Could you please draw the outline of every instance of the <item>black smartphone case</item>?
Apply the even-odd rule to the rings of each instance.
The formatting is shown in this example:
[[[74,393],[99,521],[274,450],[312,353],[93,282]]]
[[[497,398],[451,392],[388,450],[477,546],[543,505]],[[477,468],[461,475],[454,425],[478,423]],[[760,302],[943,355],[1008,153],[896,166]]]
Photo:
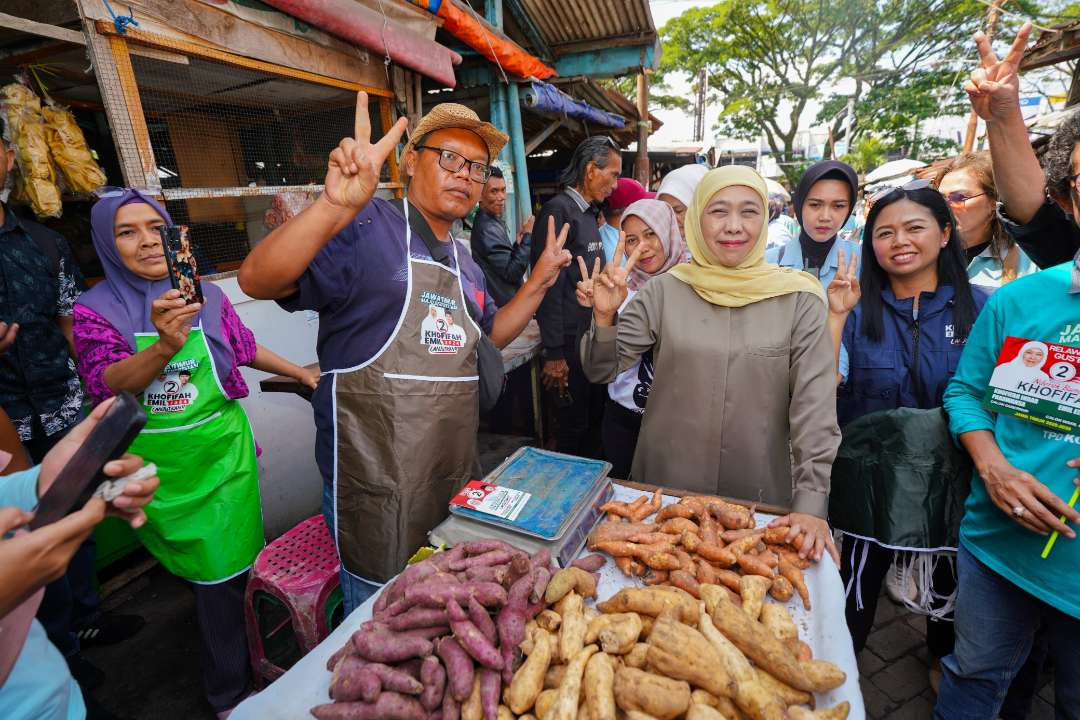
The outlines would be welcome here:
[[[148,421],[143,407],[134,396],[126,392],[121,392],[116,400],[79,448],[56,477],[45,496],[41,498],[36,512],[30,523],[30,528],[34,529],[55,522],[71,512],[82,507],[105,477],[102,470],[104,465],[111,460],[121,457]]]

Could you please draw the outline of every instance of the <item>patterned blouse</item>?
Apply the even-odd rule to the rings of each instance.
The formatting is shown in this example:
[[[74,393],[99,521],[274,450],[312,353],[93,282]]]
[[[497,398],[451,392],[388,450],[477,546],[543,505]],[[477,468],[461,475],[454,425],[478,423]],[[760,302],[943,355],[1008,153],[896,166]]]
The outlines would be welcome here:
[[[0,404],[14,423],[23,442],[34,439],[36,425],[38,439],[58,433],[77,423],[82,415],[83,395],[67,341],[57,322],[58,318],[71,317],[74,301],[85,288],[84,280],[63,237],[43,226],[16,217],[15,213],[5,208],[4,220],[0,227],[0,322],[20,324],[14,345],[0,356]]]
[[[104,317],[83,305],[74,305],[74,340],[79,357],[78,370],[85,383],[87,394],[95,406],[114,394],[104,380],[105,371],[110,366],[134,354],[134,350],[122,334]],[[256,353],[256,342],[253,334],[243,323],[227,298],[223,298],[222,309],[222,327],[235,355],[235,362],[223,384],[223,388],[230,399],[238,399],[249,395],[248,388],[240,373],[239,367],[252,364]]]

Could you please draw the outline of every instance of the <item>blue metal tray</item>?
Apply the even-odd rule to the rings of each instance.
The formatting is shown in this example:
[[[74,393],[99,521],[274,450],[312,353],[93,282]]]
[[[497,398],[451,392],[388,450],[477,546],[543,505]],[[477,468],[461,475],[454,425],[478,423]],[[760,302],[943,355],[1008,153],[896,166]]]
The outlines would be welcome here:
[[[450,512],[476,521],[507,528],[528,535],[549,540],[556,540],[562,536],[583,506],[607,480],[607,476],[612,466],[606,462],[558,453],[532,447],[523,447],[514,453],[483,480],[488,483],[530,493],[531,497],[514,522],[464,507],[451,504]]]

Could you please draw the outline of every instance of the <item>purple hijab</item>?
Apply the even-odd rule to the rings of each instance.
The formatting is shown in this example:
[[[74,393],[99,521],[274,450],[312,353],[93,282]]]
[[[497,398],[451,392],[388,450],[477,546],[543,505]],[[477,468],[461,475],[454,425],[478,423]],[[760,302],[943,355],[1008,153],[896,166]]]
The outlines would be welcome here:
[[[153,198],[133,189],[125,189],[115,194],[106,195],[96,202],[91,211],[92,238],[94,246],[104,268],[104,280],[79,297],[78,302],[103,317],[125,337],[134,353],[136,349],[135,333],[157,332],[151,320],[151,303],[171,287],[169,279],[153,280],[142,279],[125,266],[117,250],[114,232],[115,215],[121,206],[135,202],[143,202],[155,209],[168,224],[172,222],[168,212]],[[223,383],[231,372],[235,363],[235,354],[222,326],[223,292],[214,284],[203,280],[204,305],[193,320],[193,326],[201,326],[208,343],[219,381]]]

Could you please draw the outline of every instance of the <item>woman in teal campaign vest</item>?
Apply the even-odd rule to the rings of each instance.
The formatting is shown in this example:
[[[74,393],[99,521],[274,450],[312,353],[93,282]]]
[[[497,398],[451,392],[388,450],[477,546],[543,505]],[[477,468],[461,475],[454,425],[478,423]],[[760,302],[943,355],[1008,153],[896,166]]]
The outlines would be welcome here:
[[[257,345],[218,286],[203,282],[204,303],[188,305],[170,285],[158,228],[170,222],[169,214],[157,202],[135,190],[109,191],[91,210],[93,242],[105,269],[105,279],[77,301],[74,313],[74,332],[80,372],[95,402],[123,389],[140,394],[149,422],[130,448],[157,465],[162,487],[146,511],[148,520],[138,537],[166,569],[192,583],[204,649],[203,669],[208,701],[219,715],[230,711],[248,692],[249,665],[243,613],[243,596],[247,572],[264,543],[254,437],[247,416],[237,400],[248,392],[239,372],[239,365],[292,376],[314,387],[318,378]]]
[[[987,406],[988,387],[1004,384],[1007,393],[1021,401],[1026,390],[1074,388],[1075,364],[1061,361],[1065,351],[1044,353],[1042,368],[1051,380],[1033,380],[1018,388],[994,379],[994,370],[1031,346],[1075,345],[1070,332],[1080,313],[1080,271],[1075,260],[1011,282],[993,294],[972,329],[958,367],[943,399],[952,434],[968,451],[976,465],[960,531],[958,594],[955,609],[956,640],[954,652],[942,661],[945,672],[934,715],[939,720],[997,718],[1007,688],[1029,654],[1038,631],[1044,631],[1055,670],[1056,718],[1080,718],[1080,541],[1075,536],[1080,514],[1066,503],[1075,497],[1080,456],[1076,432],[1052,429],[1053,419],[1040,416],[1046,405],[1015,415],[996,405],[994,413]],[[1048,536],[1055,531],[1061,534],[1047,553]]]

